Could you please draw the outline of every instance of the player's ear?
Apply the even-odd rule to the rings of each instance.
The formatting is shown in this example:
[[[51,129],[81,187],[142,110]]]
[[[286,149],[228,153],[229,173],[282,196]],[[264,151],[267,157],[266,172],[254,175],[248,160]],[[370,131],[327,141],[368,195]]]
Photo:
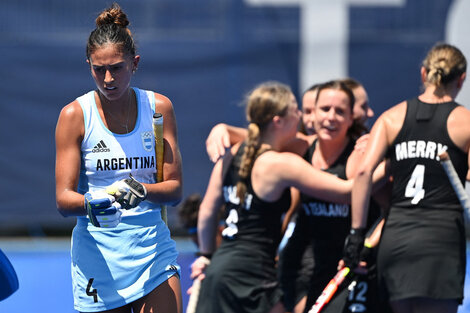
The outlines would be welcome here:
[[[135,70],[136,72],[138,68],[138,64],[140,60],[140,55],[136,55],[136,57],[135,55],[132,61],[133,65],[133,69],[132,69],[135,74]]]
[[[459,77],[458,81],[458,85],[457,85],[459,89],[461,89],[466,78],[466,72],[464,73]]]
[[[282,125],[283,119],[279,116],[277,115],[272,118],[272,124],[276,127],[280,127]]]
[[[422,66],[420,71],[421,75],[422,84],[423,83],[427,82],[426,81],[427,75],[427,71],[425,67],[423,66]]]

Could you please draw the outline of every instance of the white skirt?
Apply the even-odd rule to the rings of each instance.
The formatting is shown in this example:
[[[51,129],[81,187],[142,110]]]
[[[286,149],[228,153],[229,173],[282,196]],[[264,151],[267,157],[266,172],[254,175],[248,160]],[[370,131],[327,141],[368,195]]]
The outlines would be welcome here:
[[[116,228],[97,228],[90,224],[87,217],[78,217],[72,236],[71,264],[74,300],[74,309],[83,312],[95,312],[113,309],[130,303],[144,296],[175,274],[180,275],[180,266],[176,263],[177,255],[175,243],[170,237],[170,233],[166,225],[161,218],[160,210],[150,210],[137,215],[125,216]]]

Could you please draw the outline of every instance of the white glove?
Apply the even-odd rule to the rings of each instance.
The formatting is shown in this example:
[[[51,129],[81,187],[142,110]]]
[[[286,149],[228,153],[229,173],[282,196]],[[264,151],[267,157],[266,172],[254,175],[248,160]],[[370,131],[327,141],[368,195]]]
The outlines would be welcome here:
[[[135,207],[142,201],[146,199],[147,193],[146,188],[131,175],[130,177],[116,182],[106,188],[106,192],[110,195],[114,196],[117,202],[120,203],[123,209],[130,209]]]
[[[103,191],[99,191],[95,192],[88,192],[84,195],[85,197],[85,202],[84,206],[87,211],[89,219],[92,224],[97,227],[109,228],[113,228],[117,226],[120,222],[122,213],[120,203],[116,202],[114,197],[110,195]]]

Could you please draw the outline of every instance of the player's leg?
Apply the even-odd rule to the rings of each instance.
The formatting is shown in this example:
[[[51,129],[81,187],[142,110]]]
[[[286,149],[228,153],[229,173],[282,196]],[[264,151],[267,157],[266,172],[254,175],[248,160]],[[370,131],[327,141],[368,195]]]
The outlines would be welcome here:
[[[284,304],[283,306],[282,302],[278,302],[269,312],[270,313],[284,313],[285,311]]]
[[[390,305],[394,313],[411,313],[413,312],[412,307],[413,309],[412,303],[412,299],[401,299],[403,300],[390,301]]]
[[[130,304],[117,308],[113,309],[104,311],[100,311],[99,313],[132,313],[131,307]],[[80,312],[83,313],[85,312]]]
[[[411,299],[406,299],[394,301],[390,302],[392,309],[394,313],[456,313],[458,308],[458,304],[457,300],[453,299],[445,300],[441,300],[426,298],[409,298]]]
[[[414,302],[413,308],[413,312],[418,313],[456,313],[458,309],[458,301],[455,299],[444,299],[440,300],[427,298],[417,298]]]
[[[302,297],[299,302],[298,301],[294,308],[293,313],[302,313],[304,311],[306,304],[307,300],[307,296],[306,295]]]
[[[161,284],[150,293],[140,299],[135,301],[132,306],[134,313],[162,312],[175,313],[182,313],[183,311],[181,288],[180,281],[178,275],[174,275],[168,279],[168,280]]]

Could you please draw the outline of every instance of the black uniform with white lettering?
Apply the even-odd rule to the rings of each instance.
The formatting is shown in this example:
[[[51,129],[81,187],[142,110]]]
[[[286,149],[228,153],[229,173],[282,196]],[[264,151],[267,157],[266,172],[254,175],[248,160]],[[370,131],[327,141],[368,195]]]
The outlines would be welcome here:
[[[304,236],[308,236],[313,247],[314,267],[310,279],[306,311],[312,306],[324,288],[336,273],[338,263],[342,256],[344,241],[349,231],[351,223],[350,208],[350,204],[344,204],[327,202],[301,193],[301,205],[296,222],[296,228],[293,232],[302,231]],[[335,162],[325,171],[335,175],[342,179],[347,179],[346,174],[346,164],[349,156],[354,149],[355,142],[351,139],[347,146]],[[306,160],[311,163],[313,154],[316,146],[316,140],[310,147],[305,156]]]
[[[304,294],[308,295],[305,311],[309,310],[328,283],[337,272],[337,265],[343,254],[344,240],[349,232],[351,223],[350,204],[344,204],[327,202],[301,193],[301,206],[296,219],[296,226],[292,235],[281,254],[280,271],[280,279],[282,288],[285,295],[284,302],[287,309],[291,310]],[[342,179],[347,179],[346,172],[346,166],[349,156],[354,151],[355,141],[351,140],[337,159],[326,171]],[[380,214],[380,209],[376,202],[371,201],[371,207],[368,218],[368,225],[372,224]],[[294,260],[303,255],[307,262],[312,253],[302,255],[305,249],[311,249],[313,253],[313,260],[309,266]],[[311,164],[317,141],[315,140],[303,157]],[[304,282],[304,276],[308,276],[308,283]],[[301,265],[303,268],[295,268]]]
[[[244,206],[240,206],[235,187],[240,178],[238,172],[244,148],[243,144],[235,156],[224,179],[223,185],[227,216],[226,222],[227,226],[222,233],[223,237],[222,243],[215,253],[206,272],[206,277],[202,283],[197,309],[198,313],[237,313],[241,312],[250,313],[266,313],[280,300],[282,294],[277,281],[275,263],[275,257],[281,237],[281,215],[286,212],[289,207],[291,198],[289,189],[285,190],[280,199],[272,202],[267,202],[258,198],[253,191],[251,181],[247,181],[247,195]]]
[[[438,153],[446,149],[463,183],[468,170],[467,155],[454,144],[448,135],[447,124],[448,115],[459,105],[453,102],[430,104],[414,99],[407,102],[407,111],[403,126],[393,144],[389,148],[388,155],[391,160],[391,169],[394,180],[391,209],[383,231],[378,254],[378,265],[379,283],[392,301],[414,297],[424,297],[438,299],[454,299],[462,301],[466,259],[465,250],[465,232],[463,220],[462,208],[439,161]]]

